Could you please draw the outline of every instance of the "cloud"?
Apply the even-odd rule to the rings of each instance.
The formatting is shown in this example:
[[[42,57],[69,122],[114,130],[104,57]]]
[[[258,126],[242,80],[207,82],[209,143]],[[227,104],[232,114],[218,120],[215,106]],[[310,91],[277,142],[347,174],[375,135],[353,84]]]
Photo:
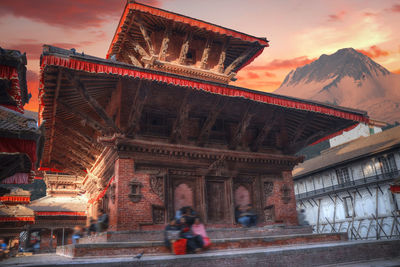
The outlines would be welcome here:
[[[372,12],[364,12],[363,15],[365,17],[373,17],[377,16],[377,14]]]
[[[266,71],[264,74],[266,77],[270,77],[271,78],[276,77],[276,74],[275,74],[271,72]]]
[[[400,13],[400,4],[394,4],[389,10],[389,11],[397,13]]]
[[[8,44],[5,47],[8,49],[13,49],[18,50],[22,53],[26,52],[28,60],[35,60],[39,59],[41,54],[42,54],[42,47],[44,44],[32,39],[20,39],[18,43],[14,43]],[[88,46],[94,43],[95,42],[89,41],[83,41],[78,44],[74,43],[65,43],[61,42],[57,43],[47,43],[50,45],[66,49],[77,48],[82,48],[86,46]]]
[[[256,73],[250,71],[247,73],[247,77],[250,79],[257,79],[261,77]]]
[[[121,15],[126,2],[125,0],[71,0],[65,1],[43,0],[38,1],[28,0],[2,0],[0,7],[0,15],[12,15],[16,17],[22,17],[36,21],[42,22],[51,25],[66,28],[75,28],[98,27],[108,19],[118,19]],[[145,0],[140,2],[154,6],[160,6],[160,1],[154,0]]]
[[[36,81],[40,78],[39,77],[38,73],[35,72],[31,70],[27,70],[26,74],[26,78],[28,82],[32,81]]]
[[[400,74],[400,69],[396,69],[398,70],[390,71],[393,73]]]
[[[333,22],[339,21],[343,19],[343,18],[347,13],[348,12],[341,10],[343,11],[337,12],[339,13],[329,15],[328,17],[328,21]]]
[[[264,65],[259,65],[249,66],[244,69],[251,71],[249,70],[256,71],[254,70],[268,71],[282,69],[291,69],[306,65],[316,60],[316,58],[310,59],[306,56],[300,56],[302,57],[298,57],[291,59],[287,59],[283,60],[279,59],[276,59]]]
[[[376,58],[384,56],[388,56],[390,53],[387,51],[381,49],[377,46],[376,45],[372,46],[366,50],[361,49],[357,49],[357,51],[373,59]]]

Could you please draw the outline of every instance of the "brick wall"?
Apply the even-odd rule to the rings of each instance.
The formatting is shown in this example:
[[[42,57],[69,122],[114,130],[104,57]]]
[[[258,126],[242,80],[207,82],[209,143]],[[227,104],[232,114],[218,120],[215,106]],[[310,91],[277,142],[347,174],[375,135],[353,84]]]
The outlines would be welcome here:
[[[289,225],[298,225],[298,221],[296,207],[296,202],[295,198],[293,181],[292,177],[291,172],[282,172],[283,179],[274,182],[273,192],[271,196],[267,200],[266,206],[270,205],[274,205],[275,209],[275,222],[280,222]]]
[[[110,226],[110,230],[118,231],[123,230],[130,230],[139,229],[141,225],[153,224],[152,211],[152,205],[164,206],[164,203],[160,199],[150,188],[150,176],[146,174],[135,173],[134,168],[134,160],[132,159],[118,158],[115,163],[115,200],[113,204],[111,200],[109,204]],[[142,197],[139,202],[134,202],[130,199],[129,195],[131,191],[130,181],[134,181],[142,184],[141,191]]]

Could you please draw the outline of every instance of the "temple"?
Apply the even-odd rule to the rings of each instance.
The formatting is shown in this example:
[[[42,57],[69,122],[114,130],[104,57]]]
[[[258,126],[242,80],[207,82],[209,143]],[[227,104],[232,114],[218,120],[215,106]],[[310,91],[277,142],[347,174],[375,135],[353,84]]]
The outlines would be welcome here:
[[[109,50],[106,60],[51,46],[44,46],[41,62],[39,123],[45,124],[46,140],[41,165],[42,171],[57,170],[81,177],[81,187],[88,199],[87,218],[96,217],[98,208],[104,209],[110,216],[109,231],[162,229],[167,221],[174,217],[175,211],[183,206],[192,206],[209,227],[235,227],[234,209],[238,205],[251,203],[257,212],[260,225],[280,225],[293,226],[298,224],[291,171],[303,158],[294,154],[302,148],[356,126],[360,122],[368,122],[368,116],[362,111],[256,91],[229,85],[239,71],[261,53],[269,45],[266,39],[252,36],[199,20],[128,0]]]

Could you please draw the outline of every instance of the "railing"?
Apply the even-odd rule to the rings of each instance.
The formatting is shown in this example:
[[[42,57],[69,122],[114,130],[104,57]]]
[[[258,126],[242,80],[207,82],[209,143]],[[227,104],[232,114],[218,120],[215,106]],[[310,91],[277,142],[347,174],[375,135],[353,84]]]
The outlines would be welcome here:
[[[328,193],[337,193],[342,191],[346,191],[354,188],[358,188],[363,186],[367,186],[381,183],[392,180],[399,176],[399,170],[395,170],[390,172],[389,172],[359,179],[327,187],[299,194],[296,194],[296,200],[302,200],[322,196]]]

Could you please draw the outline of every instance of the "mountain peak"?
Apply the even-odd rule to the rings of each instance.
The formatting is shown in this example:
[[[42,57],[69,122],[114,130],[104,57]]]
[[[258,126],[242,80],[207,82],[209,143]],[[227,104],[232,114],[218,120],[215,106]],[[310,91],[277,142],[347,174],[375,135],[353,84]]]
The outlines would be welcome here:
[[[390,74],[390,72],[386,69],[372,60],[367,56],[357,51],[353,48],[343,48],[330,55],[321,55],[318,60],[299,68],[294,71],[292,70],[286,77],[280,87],[293,85],[302,82],[307,83],[315,81],[315,82],[330,81],[323,89],[328,89],[333,86],[337,85],[337,83],[345,77],[349,77],[361,82],[367,77],[373,77]]]

